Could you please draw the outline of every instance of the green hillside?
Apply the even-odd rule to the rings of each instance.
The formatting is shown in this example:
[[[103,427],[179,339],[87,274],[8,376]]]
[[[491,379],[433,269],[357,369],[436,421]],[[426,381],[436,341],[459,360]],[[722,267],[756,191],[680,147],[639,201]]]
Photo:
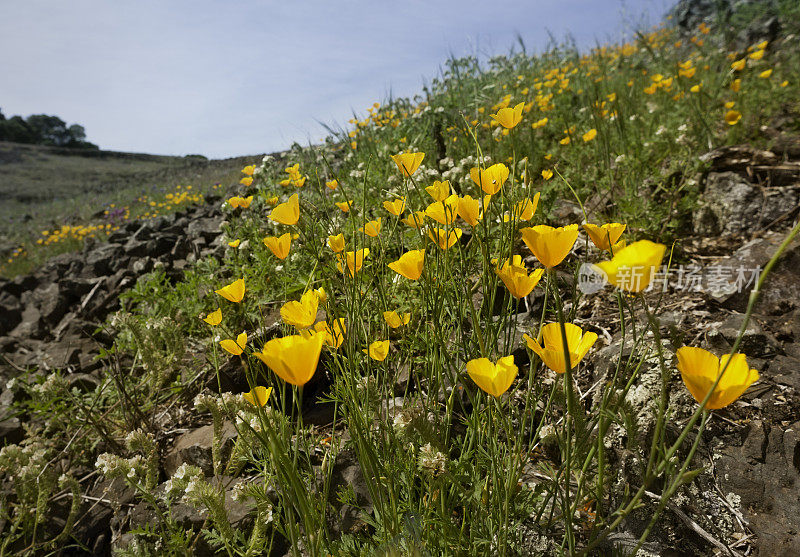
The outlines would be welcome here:
[[[178,157],[96,150],[74,149],[4,142],[0,142],[0,275],[15,275],[31,268],[60,251],[76,249],[78,241],[50,245],[48,250],[32,249],[44,231],[51,232],[65,225],[87,227],[110,224],[103,212],[111,208],[126,212],[133,218],[151,212],[151,201],[162,202],[167,194],[181,187],[191,186],[194,193],[210,192],[216,182],[227,185],[238,180],[239,172],[245,162],[260,158],[256,156],[207,161],[203,156]],[[23,249],[10,262],[8,257],[19,249]]]

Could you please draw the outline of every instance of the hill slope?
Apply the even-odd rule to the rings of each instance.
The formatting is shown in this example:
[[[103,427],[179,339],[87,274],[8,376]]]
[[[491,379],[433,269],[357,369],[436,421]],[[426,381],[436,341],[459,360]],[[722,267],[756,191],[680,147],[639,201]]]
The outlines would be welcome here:
[[[94,151],[0,142],[0,233],[17,240],[21,233],[19,223],[32,221],[46,228],[54,218],[61,222],[84,218],[100,209],[103,204],[126,201],[157,189],[167,189],[179,184],[210,184],[235,179],[243,165],[255,157],[242,157],[220,160],[207,160],[198,156],[178,157],[108,151]],[[97,201],[102,196],[103,203]]]
[[[201,196],[215,189],[217,184],[235,183],[239,179],[241,168],[258,157],[240,157],[218,160],[208,160],[198,154],[182,157],[56,147],[0,142],[0,275],[13,276],[27,272],[56,254],[80,249],[84,236],[101,237],[129,219],[145,218],[173,211],[183,205],[200,201]]]

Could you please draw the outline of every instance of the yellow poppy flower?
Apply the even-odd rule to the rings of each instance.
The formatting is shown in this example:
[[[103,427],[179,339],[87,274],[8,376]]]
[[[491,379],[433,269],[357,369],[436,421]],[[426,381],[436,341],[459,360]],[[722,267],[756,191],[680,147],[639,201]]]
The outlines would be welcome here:
[[[235,341],[232,339],[224,339],[219,342],[220,346],[226,351],[233,355],[240,355],[246,347],[248,337],[247,336],[246,332],[243,332],[238,335]]]
[[[497,398],[504,394],[510,387],[517,375],[518,369],[514,362],[513,356],[507,356],[498,359],[496,363],[491,362],[488,358],[481,358],[470,360],[466,365],[467,372],[477,386],[490,395]]]
[[[340,233],[341,234],[335,235],[328,235],[328,245],[334,253],[339,253],[343,251],[345,247],[345,242],[344,235]]]
[[[333,321],[333,327],[326,321],[320,321],[314,325],[313,330],[317,333],[325,336],[325,345],[329,346],[335,349],[341,346],[344,340],[344,334],[346,331],[343,318],[338,318]],[[310,335],[310,330],[304,330],[300,333],[305,336]]]
[[[725,122],[732,126],[736,124],[741,120],[742,114],[735,110],[729,110],[724,117]]]
[[[527,334],[523,335],[528,347],[541,358],[547,367],[558,373],[565,373],[566,369],[565,362],[563,341],[560,323],[550,323],[542,327],[538,340],[534,339]],[[564,324],[570,361],[570,369],[574,369],[596,341],[598,337],[594,332],[585,332],[579,327],[570,323]]]
[[[470,176],[474,183],[478,185],[486,194],[493,195],[497,193],[503,186],[509,175],[509,170],[504,163],[497,163],[485,169],[475,167],[470,170]]]
[[[529,275],[520,255],[514,255],[512,259],[505,261],[502,266],[499,266],[495,271],[511,294],[515,298],[520,299],[528,295],[539,282],[544,272],[544,269],[536,269]]]
[[[588,131],[582,135],[582,138],[584,142],[589,142],[596,138],[597,133],[596,129],[593,128]]]
[[[436,227],[432,229],[428,230],[428,235],[433,242],[441,249],[445,250],[448,249],[457,243],[462,234],[462,230],[459,228],[455,228],[448,230]]]
[[[441,181],[435,180],[432,186],[427,186],[425,189],[429,194],[435,201],[444,201],[450,194],[450,184],[449,180]]]
[[[299,198],[298,194],[293,194],[286,202],[276,205],[272,210],[269,216],[270,219],[281,224],[290,225],[294,225],[298,222],[299,216]]]
[[[517,203],[512,212],[512,215],[518,220],[528,221],[532,219],[538,206],[540,196],[540,192],[537,192],[534,196],[533,200],[526,198]]]
[[[741,87],[741,79],[736,78],[738,79],[735,79],[731,82],[730,87],[733,92],[739,92]]]
[[[337,262],[337,267],[341,273],[344,271],[342,263],[342,259],[345,259],[350,276],[354,277],[356,273],[360,271],[363,265],[364,259],[368,256],[370,252],[369,248],[363,248],[357,251],[350,251],[346,252],[343,258],[342,258],[340,253]]]
[[[387,265],[392,270],[410,280],[418,280],[422,273],[424,261],[425,249],[409,251],[402,255],[398,260]]]
[[[253,180],[253,178],[249,176],[245,176],[247,177],[243,177],[240,181],[240,184],[242,184],[246,186],[250,186],[252,184]]]
[[[424,211],[415,211],[417,212],[412,212],[409,216],[400,220],[408,226],[415,229],[420,229],[424,223],[426,215]]]
[[[687,388],[699,404],[705,398],[714,382],[727,364],[724,374],[707,403],[705,407],[712,410],[722,408],[732,403],[744,393],[750,385],[759,379],[759,374],[757,370],[748,368],[745,354],[725,354],[719,359],[712,353],[701,348],[684,346],[677,350],[678,369]]]
[[[496,114],[491,114],[492,122],[500,125],[507,129],[511,129],[520,123],[525,104],[524,102],[518,104],[512,108],[505,107],[498,110]]]
[[[233,208],[237,208],[248,209],[253,199],[253,196],[244,197],[234,196],[227,200],[229,205]]]
[[[554,173],[551,169],[545,169],[541,171],[542,178],[547,181],[548,180],[549,180],[553,177]]]
[[[248,393],[243,393],[242,397],[249,403],[255,406],[264,407],[268,402],[272,392],[272,387],[267,388],[262,386],[257,386]]]
[[[746,59],[742,58],[742,59],[736,61],[731,64],[731,68],[735,71],[740,71],[744,69],[746,65]]]
[[[465,195],[464,197],[458,199],[457,209],[457,213],[468,225],[475,227],[482,217],[482,213],[480,205],[480,199],[473,199],[470,195]]]
[[[207,323],[212,326],[216,326],[220,324],[222,319],[222,315],[221,308],[219,308],[213,312],[209,313],[203,320]]]
[[[617,287],[630,292],[639,292],[645,289],[652,282],[653,274],[661,264],[665,252],[666,246],[646,240],[640,240],[618,251],[611,260],[595,264],[596,268],[603,272],[610,283]]]
[[[239,279],[215,291],[218,294],[224,298],[232,302],[237,303],[241,302],[245,293],[245,283],[243,279]]]
[[[325,183],[326,187],[327,187],[332,190],[336,190],[337,189],[339,184],[338,180],[334,179],[335,180],[326,181]]]
[[[429,205],[425,210],[425,214],[441,224],[448,225],[452,223],[456,218],[459,199],[460,198],[454,194],[449,196],[444,200],[435,202]]]
[[[282,379],[288,383],[299,386],[306,384],[313,376],[317,367],[321,350],[325,340],[324,335],[315,334],[304,338],[302,335],[292,335],[271,340],[264,345],[262,352],[253,354],[258,358]]]
[[[381,220],[380,216],[377,220],[369,221],[362,227],[358,230],[364,232],[368,236],[372,237],[376,237],[380,234],[381,228]]]
[[[352,207],[354,201],[350,200],[346,200],[348,201],[336,202],[335,204],[341,211],[346,213],[349,212]]]
[[[268,249],[278,258],[282,260],[286,258],[290,250],[292,237],[291,233],[286,233],[278,237],[270,236],[264,238],[263,242]]]
[[[540,225],[521,229],[520,233],[524,242],[530,250],[545,267],[552,268],[561,263],[571,250],[578,236],[578,225],[574,224],[568,226],[555,228],[545,225]]]
[[[395,311],[384,311],[383,314],[384,319],[391,328],[395,329],[408,324],[410,321],[411,313],[407,313],[399,314]]]
[[[531,124],[532,129],[537,129],[545,126],[548,122],[548,118],[545,117]]]
[[[390,342],[388,339],[383,341],[376,341],[370,344],[368,349],[363,349],[363,352],[367,354],[374,360],[381,362],[385,360],[387,356],[389,351]]]
[[[696,84],[691,87],[690,90],[693,93],[697,93],[699,92],[701,88],[701,84]]]
[[[764,56],[765,52],[763,49],[759,49],[749,54],[749,58],[750,58],[754,60],[761,60]]]
[[[404,212],[405,208],[405,197],[401,197],[391,201],[383,201],[383,207],[394,216],[399,216]]]
[[[311,327],[315,322],[320,301],[319,294],[313,290],[307,290],[301,297],[300,301],[289,301],[282,306],[280,312],[282,318],[284,322],[301,330]]]
[[[237,239],[230,242],[228,242],[228,246],[235,249],[238,248],[241,242],[241,240],[239,239]]]
[[[248,176],[252,176],[255,170],[255,165],[248,165],[243,168],[241,172],[247,175]]]
[[[414,153],[402,153],[391,156],[393,161],[394,161],[398,168],[404,176],[409,177],[415,173],[424,158],[425,154],[421,152]]]
[[[761,72],[759,75],[759,78],[766,79],[770,78],[774,69],[770,68]]]
[[[609,223],[599,226],[587,223],[583,225],[589,237],[596,247],[602,250],[609,251],[611,247],[617,244],[627,225],[618,223]]]

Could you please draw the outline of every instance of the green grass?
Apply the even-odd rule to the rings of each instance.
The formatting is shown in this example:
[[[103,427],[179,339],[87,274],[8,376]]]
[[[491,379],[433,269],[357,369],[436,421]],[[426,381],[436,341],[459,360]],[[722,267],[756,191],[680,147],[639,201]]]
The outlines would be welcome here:
[[[81,248],[82,237],[75,234],[57,244],[37,245],[43,231],[53,232],[65,225],[84,228],[112,223],[115,227],[123,216],[111,218],[105,212],[125,212],[128,218],[137,218],[151,213],[149,201],[163,202],[167,193],[174,192],[180,187],[193,186],[194,193],[211,193],[218,182],[226,187],[238,181],[244,164],[261,157],[241,157],[219,160],[205,160],[195,157],[174,157],[104,151],[87,151],[0,142],[0,257],[0,275],[12,277],[30,271],[52,256]],[[102,239],[104,233],[92,231],[92,235]]]

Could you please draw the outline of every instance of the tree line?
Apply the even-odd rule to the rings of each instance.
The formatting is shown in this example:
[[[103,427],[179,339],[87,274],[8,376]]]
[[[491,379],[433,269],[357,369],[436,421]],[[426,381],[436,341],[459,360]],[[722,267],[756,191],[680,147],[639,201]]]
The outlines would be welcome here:
[[[38,114],[31,115],[26,118],[17,115],[6,118],[0,109],[0,141],[5,141],[30,144],[34,144],[73,148],[98,149],[97,145],[87,141],[84,127],[78,124],[69,125],[60,118],[54,115]]]

